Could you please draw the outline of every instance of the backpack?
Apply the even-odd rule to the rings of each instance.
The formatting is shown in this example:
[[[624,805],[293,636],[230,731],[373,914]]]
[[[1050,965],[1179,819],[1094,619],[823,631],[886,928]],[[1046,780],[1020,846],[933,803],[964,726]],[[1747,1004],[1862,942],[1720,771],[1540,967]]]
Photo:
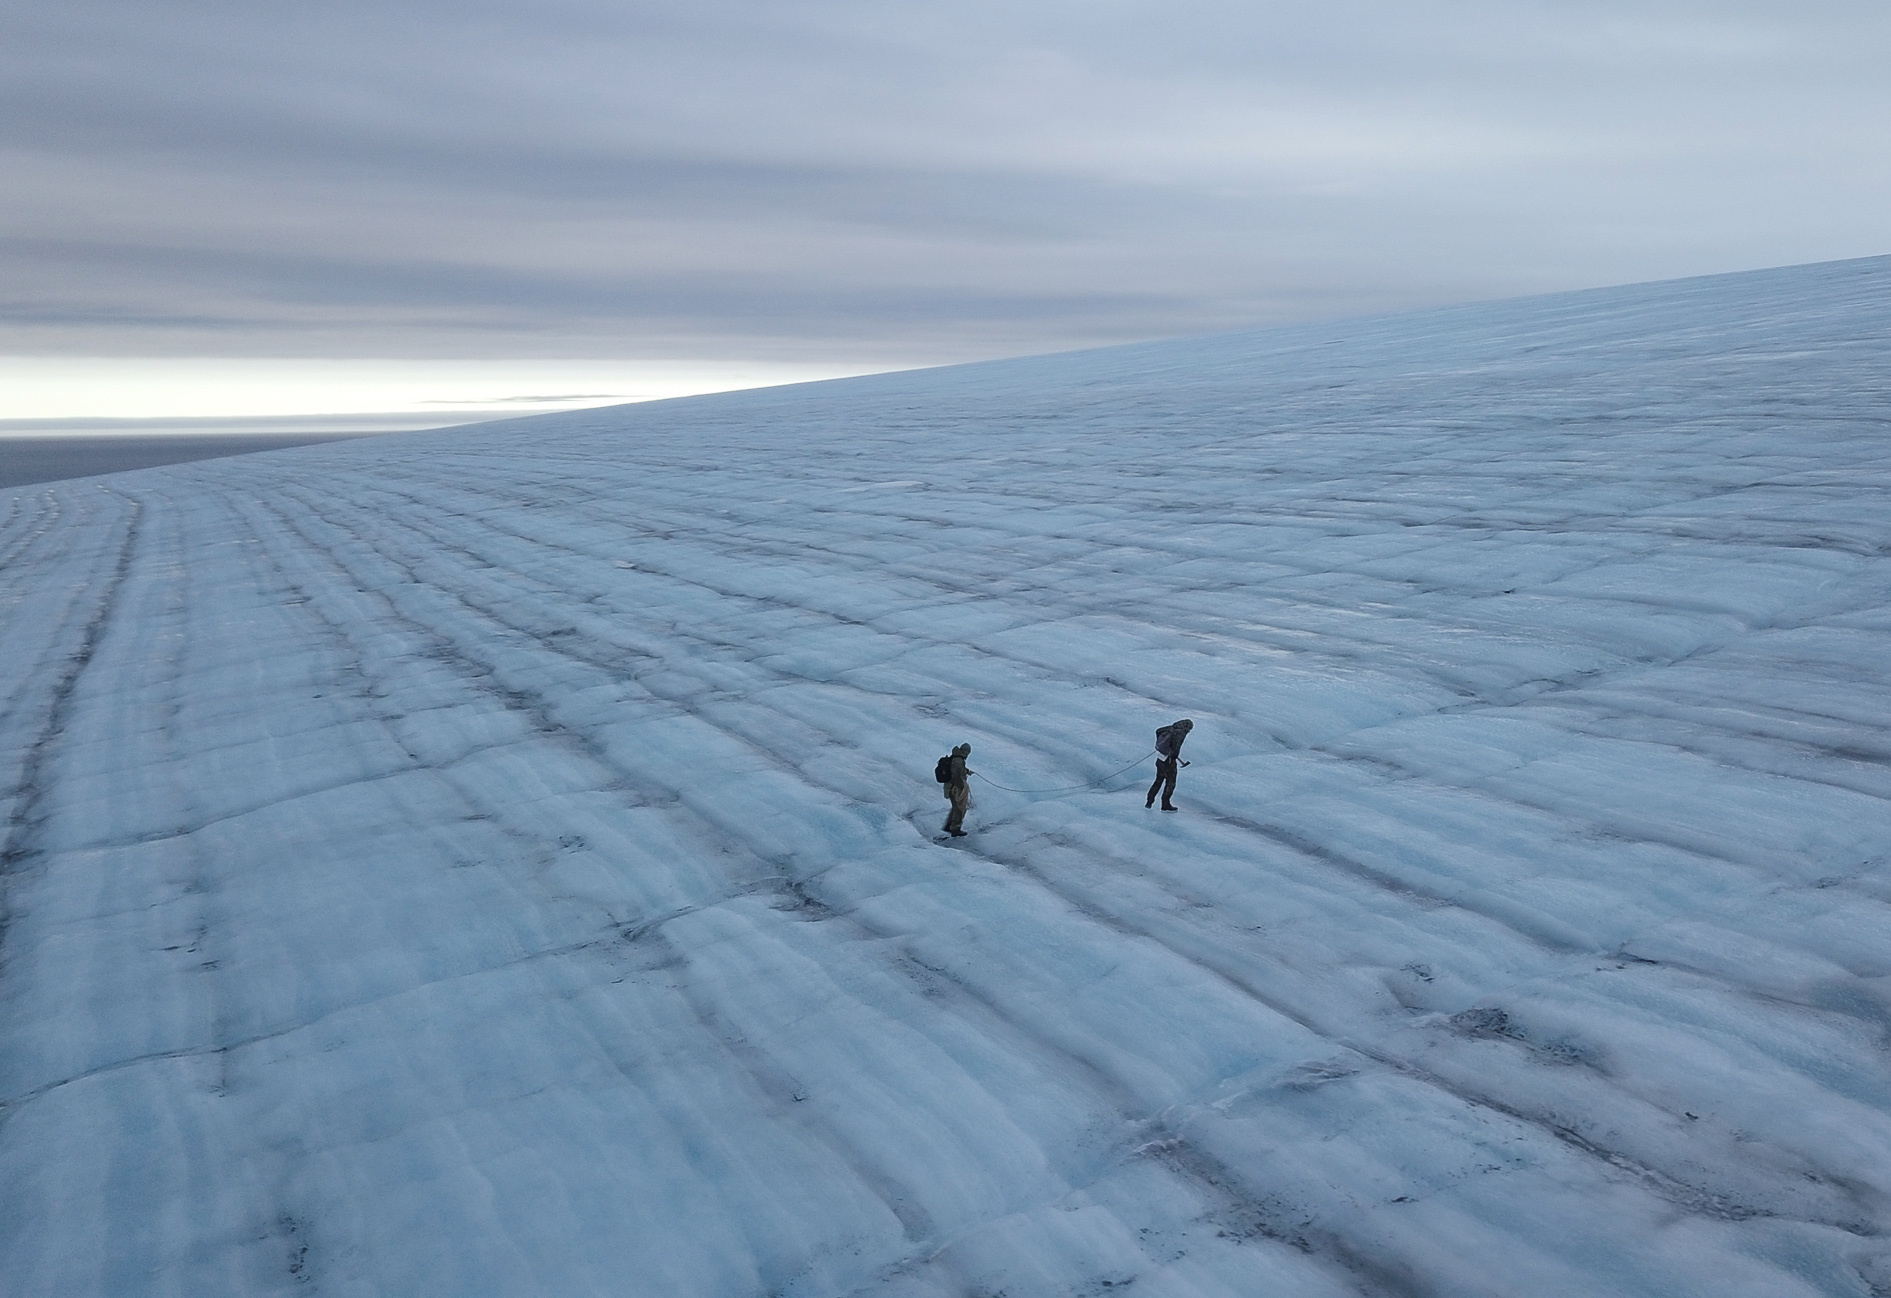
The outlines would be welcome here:
[[[950,755],[939,758],[935,766],[935,779],[942,784],[948,784],[951,779],[951,765],[952,759]]]

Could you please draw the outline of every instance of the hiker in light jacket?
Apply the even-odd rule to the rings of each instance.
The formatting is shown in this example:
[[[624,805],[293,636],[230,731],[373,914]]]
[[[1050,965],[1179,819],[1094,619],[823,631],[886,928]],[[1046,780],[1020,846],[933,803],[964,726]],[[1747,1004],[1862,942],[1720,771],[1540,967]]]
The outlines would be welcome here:
[[[971,804],[966,761],[971,751],[971,744],[963,743],[954,748],[949,759],[949,776],[943,785],[944,796],[950,801],[951,807],[943,828],[946,833],[953,836],[965,836],[962,824],[966,813]]]
[[[1180,761],[1179,756],[1183,743],[1193,725],[1192,720],[1184,718],[1156,730],[1156,777],[1147,794],[1145,807],[1153,806],[1158,792],[1162,794],[1161,810],[1177,811],[1171,800],[1175,787],[1179,767],[1190,763]]]

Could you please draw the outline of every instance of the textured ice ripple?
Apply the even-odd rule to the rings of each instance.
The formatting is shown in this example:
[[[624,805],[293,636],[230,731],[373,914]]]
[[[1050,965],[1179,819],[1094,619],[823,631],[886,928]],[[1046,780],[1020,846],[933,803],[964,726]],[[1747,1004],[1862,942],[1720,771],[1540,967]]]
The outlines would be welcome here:
[[[783,1295],[1856,1295],[1891,1294],[1891,501],[1891,258],[592,412],[169,468],[0,494],[5,907],[0,979],[0,1293],[17,1294]],[[1106,775],[1178,714],[1197,720],[1176,817],[1144,812],[1135,773],[1094,791],[1019,795],[980,785],[972,839],[940,846],[931,759],[962,738],[999,783],[1049,789]]]

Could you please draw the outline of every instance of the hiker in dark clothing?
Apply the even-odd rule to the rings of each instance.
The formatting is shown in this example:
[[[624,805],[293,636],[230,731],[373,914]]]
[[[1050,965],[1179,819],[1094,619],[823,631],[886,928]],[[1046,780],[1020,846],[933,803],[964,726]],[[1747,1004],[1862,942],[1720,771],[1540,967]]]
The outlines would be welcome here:
[[[1194,725],[1191,719],[1182,719],[1156,730],[1156,777],[1147,794],[1145,807],[1153,806],[1158,792],[1162,794],[1161,810],[1176,811],[1171,800],[1175,787],[1179,767],[1190,764],[1179,760],[1182,744]]]
[[[961,824],[971,803],[968,777],[971,773],[965,764],[972,748],[968,742],[954,748],[948,760],[947,777],[943,782],[943,794],[950,801],[951,807],[943,828],[951,836],[966,836]]]

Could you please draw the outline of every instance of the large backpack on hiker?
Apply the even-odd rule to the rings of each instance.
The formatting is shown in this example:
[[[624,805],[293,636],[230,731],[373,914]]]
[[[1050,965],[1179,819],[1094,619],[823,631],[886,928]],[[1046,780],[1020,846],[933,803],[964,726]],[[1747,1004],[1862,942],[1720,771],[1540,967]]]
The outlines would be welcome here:
[[[935,767],[935,779],[942,784],[950,784],[952,772],[951,768],[952,758],[949,754],[937,760]]]

